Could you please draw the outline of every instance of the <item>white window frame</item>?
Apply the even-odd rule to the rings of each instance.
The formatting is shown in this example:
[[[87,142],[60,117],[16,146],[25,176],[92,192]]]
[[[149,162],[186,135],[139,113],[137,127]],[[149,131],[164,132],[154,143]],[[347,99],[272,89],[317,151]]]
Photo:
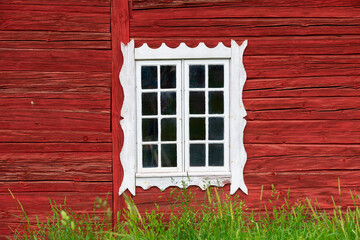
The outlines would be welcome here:
[[[247,40],[240,47],[233,39],[231,42],[231,47],[225,47],[221,42],[215,48],[208,48],[204,43],[200,43],[197,47],[191,48],[182,43],[176,48],[170,48],[163,44],[158,48],[154,49],[145,44],[138,48],[135,48],[134,39],[126,45],[122,43],[121,47],[124,59],[123,65],[120,74],[120,79],[124,92],[124,101],[121,113],[122,119],[121,124],[124,134],[124,142],[122,150],[120,154],[120,158],[124,171],[124,177],[119,190],[119,196],[127,189],[135,196],[136,185],[146,189],[155,186],[163,190],[170,186],[182,187],[184,182],[188,185],[195,185],[205,189],[208,185],[221,186],[230,183],[230,193],[233,194],[240,188],[246,195],[248,191],[243,178],[243,171],[247,158],[243,142],[243,133],[246,123],[245,117],[246,113],[242,100],[242,92],[244,84],[246,80],[246,74],[242,60],[243,53],[247,45]],[[228,103],[224,102],[224,115],[229,117],[227,118],[228,124],[224,124],[224,131],[228,131],[228,146],[224,145],[224,149],[228,147],[228,151],[224,151],[225,155],[224,162],[228,167],[201,169],[201,171],[194,171],[188,166],[184,167],[190,171],[179,171],[179,167],[175,172],[167,171],[154,171],[141,169],[137,165],[138,154],[139,150],[137,144],[139,140],[139,134],[138,127],[140,106],[137,92],[136,61],[141,61],[155,63],[154,61],[165,61],[168,60],[185,60],[188,64],[192,61],[199,62],[211,62],[229,60],[229,67],[223,69],[229,69],[229,86],[225,87],[229,92],[229,96],[224,98],[224,101],[229,98]],[[185,151],[182,156],[189,156],[185,146]],[[187,104],[187,96],[182,103]],[[189,94],[185,85],[185,94]],[[188,126],[188,123],[183,124],[183,126]],[[188,116],[184,116],[187,122]],[[188,76],[184,72],[183,76]],[[185,135],[183,139],[187,139]]]

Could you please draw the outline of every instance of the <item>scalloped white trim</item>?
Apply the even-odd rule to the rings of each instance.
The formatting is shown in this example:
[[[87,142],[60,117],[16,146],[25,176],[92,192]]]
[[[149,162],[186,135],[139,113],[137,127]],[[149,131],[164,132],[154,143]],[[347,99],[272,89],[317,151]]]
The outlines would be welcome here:
[[[123,105],[121,111],[121,116],[124,118],[120,122],[122,129],[124,133],[124,143],[120,155],[120,159],[124,172],[124,176],[121,185],[119,189],[119,196],[127,189],[131,192],[132,195],[135,195],[135,184],[136,154],[136,107],[135,103],[136,95],[135,66],[134,49],[134,39],[126,45],[121,42],[121,48],[123,55],[123,65],[120,72],[120,81],[123,88],[124,96],[124,100]]]
[[[146,60],[169,59],[205,59],[210,58],[208,59],[231,58],[231,48],[226,47],[221,41],[216,47],[212,48],[208,48],[202,41],[198,46],[193,48],[189,47],[184,43],[181,43],[178,47],[174,48],[169,47],[163,42],[160,47],[155,49],[151,48],[145,43],[140,47],[135,49],[135,59],[140,60]]]
[[[146,190],[154,186],[158,187],[161,191],[171,186],[180,188],[186,186],[197,186],[204,190],[209,186],[213,186],[222,187],[226,184],[231,183],[231,178],[230,174],[224,175],[210,175],[208,176],[166,176],[144,177],[136,177],[136,186],[139,186]]]
[[[183,180],[188,185],[195,185],[203,188],[210,185],[221,186],[231,182],[230,193],[233,194],[239,189],[248,195],[248,190],[245,184],[243,176],[243,171],[247,157],[243,142],[243,133],[246,123],[245,119],[246,113],[242,100],[242,93],[246,78],[246,74],[242,59],[244,51],[247,45],[247,40],[240,47],[233,39],[231,42],[231,48],[225,47],[222,42],[213,48],[208,48],[204,43],[200,43],[197,47],[193,48],[188,47],[185,43],[181,43],[177,48],[170,48],[163,43],[159,48],[153,49],[145,44],[138,48],[134,49],[134,39],[127,45],[121,44],[121,48],[124,58],[124,62],[120,74],[120,79],[124,92],[124,102],[121,112],[121,116],[125,119],[121,121],[121,125],[124,132],[124,144],[120,155],[121,163],[124,169],[124,175],[119,192],[119,196],[127,189],[135,196],[135,186],[139,186],[145,189],[156,186],[162,190],[170,186],[183,187]],[[203,176],[190,176],[190,181],[187,176],[157,176],[141,176],[141,174],[136,177],[136,99],[135,60],[185,59],[210,59],[216,59],[222,58],[227,59],[231,59],[230,80],[230,164],[231,174],[222,176],[218,174]]]

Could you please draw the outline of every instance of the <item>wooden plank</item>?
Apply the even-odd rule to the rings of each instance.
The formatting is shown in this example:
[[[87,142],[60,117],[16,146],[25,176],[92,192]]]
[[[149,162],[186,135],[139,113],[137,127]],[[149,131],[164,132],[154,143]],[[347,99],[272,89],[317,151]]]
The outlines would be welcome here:
[[[111,142],[111,136],[110,132],[91,132],[69,131],[56,131],[23,130],[0,130],[0,142],[9,143],[13,143],[17,142],[22,143],[41,142],[45,143],[58,142],[77,142],[81,143],[88,142]]]
[[[73,31],[69,32],[44,31],[33,31],[24,30],[20,31],[0,31],[0,41],[39,41],[48,42],[49,44],[53,42],[54,44],[58,41],[67,41],[65,42],[72,41],[110,41],[111,39],[110,33],[105,33],[83,32],[77,32]]]
[[[285,121],[282,120],[278,121],[250,121],[248,122],[244,132],[244,143],[268,143],[272,144],[279,143],[296,143],[313,144],[317,143],[322,144],[360,144],[360,121],[356,120],[355,121],[347,120],[338,120],[334,121],[322,120],[311,121],[307,120],[299,121]]]
[[[325,35],[360,34],[359,18],[270,18],[218,18],[190,19],[157,19],[137,20],[131,21],[131,35],[135,37],[148,37],[159,36],[167,38],[182,36],[185,37],[224,37],[224,38],[244,36],[250,37],[279,36]]]
[[[243,95],[243,98],[261,98],[288,97],[286,98],[295,97],[357,97],[360,95],[359,91],[360,85],[360,76],[328,76],[324,77],[300,77],[269,79],[248,79],[245,84]]]
[[[78,152],[72,152],[60,151],[37,153],[0,153],[0,173],[0,181],[66,181],[86,181],[90,182],[97,181],[112,181],[112,152],[94,152],[90,151]]]
[[[26,4],[46,5],[56,5],[75,6],[110,6],[110,0],[64,0],[60,1],[44,0],[34,0],[30,1],[26,0],[5,0],[2,2],[9,4],[23,4],[28,5]]]
[[[96,197],[100,197],[105,200],[108,195],[107,201],[111,207],[111,192],[105,192],[111,188],[111,183],[103,183],[104,190],[100,192],[40,192],[18,193],[15,194],[16,199],[20,201],[28,215],[31,222],[35,222],[35,215],[38,215],[40,219],[44,220],[47,215],[51,213],[51,209],[49,199],[53,200],[59,205],[65,206],[70,208],[76,212],[90,213],[93,212]],[[8,223],[15,222],[19,222],[19,219],[13,216],[14,214],[21,215],[21,210],[14,199],[12,199],[10,193],[0,193],[0,202],[5,203],[5,205],[0,205],[0,219],[6,219]],[[104,210],[101,209],[95,212],[99,213]],[[66,205],[64,205],[64,200],[66,196]],[[0,224],[5,222],[1,221]]]
[[[227,18],[272,18],[276,17],[289,18],[296,18],[313,17],[317,18],[346,17],[359,17],[359,9],[355,7],[277,7],[256,7],[228,6],[224,5],[218,6],[213,6],[198,7],[184,8],[166,8],[143,10],[134,10],[132,13],[132,19],[136,19],[138,21],[145,21],[153,19],[184,19]]]
[[[0,143],[0,153],[35,153],[70,152],[107,152],[111,151],[111,143]]]
[[[275,1],[269,0],[243,0],[241,1],[233,0],[176,0],[132,0],[132,8],[135,10],[141,9],[158,8],[190,7],[199,6],[231,6],[254,7],[262,7],[266,6],[269,7],[294,6],[299,7],[303,6],[316,7],[336,7],[340,6],[345,7],[358,7],[359,5],[358,0],[328,1],[325,2],[320,0],[307,0],[301,1],[293,0],[287,1],[279,0]]]
[[[59,110],[97,111],[104,112],[109,112],[110,108],[110,94],[101,94],[71,93],[49,93],[45,92],[31,93],[24,93],[11,91],[10,93],[4,92],[0,97],[0,109],[5,110],[5,109],[14,110],[18,109],[21,110],[29,110],[27,109],[36,110],[44,109]]]
[[[2,92],[15,92],[20,91],[24,93],[31,92],[42,92],[46,91],[46,93],[55,92],[85,92],[89,93],[89,88],[91,88],[91,93],[95,93],[99,92],[109,94],[111,83],[111,73],[83,72],[43,72],[21,71],[0,71],[0,76],[1,80],[0,85]]]
[[[327,35],[325,36],[288,36],[266,37],[267,36],[255,37],[246,36],[240,37],[231,37],[231,39],[236,40],[240,44],[247,39],[248,41],[248,45],[245,52],[247,56],[258,55],[301,55],[308,54],[306,55],[338,54],[336,55],[345,54],[360,54],[360,36],[354,35],[345,35],[335,36]],[[146,42],[151,48],[158,48],[163,42],[172,47],[177,47],[181,42],[185,42],[188,46],[195,47],[201,42],[203,42],[209,47],[215,47],[219,42],[223,42],[228,47],[230,47],[230,37],[208,37],[202,36],[197,38],[177,37],[165,38],[160,35],[151,37],[153,38],[135,37],[135,47],[139,47]]]
[[[99,111],[95,112],[77,111],[55,110],[44,109],[42,110],[33,110],[29,109],[25,110],[13,110],[9,109],[1,113],[0,118],[0,125],[2,129],[11,130],[41,130],[74,131],[85,131],[110,132],[110,115],[109,111]]]
[[[42,12],[53,13],[51,12],[60,13],[99,13],[108,14],[110,10],[109,6],[105,7],[106,6],[90,6],[82,5],[84,6],[68,5],[66,6],[46,4],[35,4],[31,2],[28,2],[31,4],[23,4],[5,3],[0,3],[0,10],[3,11],[9,11],[7,10],[16,11],[27,11]]]
[[[55,11],[15,10],[1,10],[0,20],[4,23],[0,26],[0,30],[15,30],[38,31],[57,31],[64,32],[68,31],[75,32],[73,31],[92,32],[103,32],[107,33],[110,32],[110,21],[108,12],[104,13],[96,13],[88,12],[90,13],[72,12],[58,12],[57,7],[54,5]]]
[[[339,76],[339,72],[343,76],[351,75],[352,76],[358,76],[360,71],[359,65],[360,59],[357,55],[299,55],[277,56],[246,56],[246,52],[244,58],[244,63],[248,78],[250,79],[255,78],[264,78],[297,77],[329,76]]]
[[[36,41],[0,41],[0,48],[5,48],[28,49],[81,49],[110,49],[110,45],[111,45],[110,41],[68,41],[58,42]]]
[[[235,194],[240,200],[244,201],[248,211],[255,210],[257,211],[264,210],[264,205],[266,205],[268,209],[272,209],[273,205],[279,207],[285,203],[284,198],[286,198],[288,203],[292,203],[293,204],[298,201],[304,202],[307,197],[315,203],[316,199],[318,200],[320,208],[333,210],[334,206],[331,196],[333,196],[336,204],[344,207],[349,206],[354,206],[350,193],[350,190],[359,191],[359,187],[343,187],[341,196],[339,196],[339,191],[338,187],[324,187],[320,188],[314,187],[304,188],[296,188],[294,189],[287,187],[283,189],[276,189],[276,193],[272,189],[271,183],[266,183],[264,184],[258,183],[257,188],[249,190],[249,195],[246,195],[240,191]],[[151,194],[146,193],[150,190],[144,191],[139,189],[136,196],[134,197],[134,201],[138,208],[141,214],[143,214],[147,211],[151,211],[151,209],[155,209],[155,203],[165,214],[171,212],[171,206],[174,206],[174,195],[169,197],[168,193],[163,194],[159,189],[155,189]],[[198,188],[191,188],[191,192],[195,195],[200,205],[206,198],[206,192]],[[221,198],[225,200],[227,195],[229,192],[229,185],[227,185],[221,190],[219,190]],[[279,196],[279,200],[276,201],[276,196]],[[261,186],[264,185],[262,192],[261,190]],[[262,201],[260,200],[260,196],[262,196]],[[268,201],[272,199],[272,203]],[[175,204],[176,207],[179,204]]]
[[[122,180],[124,176],[123,171],[124,171],[120,163],[120,154],[124,140],[124,135],[120,125],[121,117],[121,110],[124,98],[124,95],[122,87],[120,83],[119,74],[123,62],[121,50],[121,43],[127,44],[129,41],[129,20],[130,16],[129,9],[129,4],[128,0],[113,0],[111,3],[111,18],[112,40],[112,109],[111,111],[112,115],[111,119],[112,135],[113,182],[113,208],[114,212],[120,211],[126,206],[123,198],[118,195]],[[113,226],[115,226],[118,220],[116,214],[113,214]]]
[[[36,49],[28,50],[19,50],[21,49],[14,50],[0,49],[0,53],[2,57],[0,60],[0,70],[5,71],[36,71],[57,72],[62,71],[85,72],[111,72],[111,51],[107,50],[34,50]]]
[[[333,119],[356,120],[360,119],[360,97],[320,97],[309,98],[311,97],[297,98],[264,98],[244,99],[245,108],[248,114],[246,119],[251,120],[277,120],[292,119],[296,120],[301,119],[321,119],[328,120]]]
[[[360,165],[360,145],[352,144],[343,145],[337,144],[257,144],[248,144],[244,143],[248,158],[244,171],[247,173],[254,172],[258,173],[262,172],[299,171],[326,170],[330,169],[335,170],[345,170],[354,169],[358,170]]]

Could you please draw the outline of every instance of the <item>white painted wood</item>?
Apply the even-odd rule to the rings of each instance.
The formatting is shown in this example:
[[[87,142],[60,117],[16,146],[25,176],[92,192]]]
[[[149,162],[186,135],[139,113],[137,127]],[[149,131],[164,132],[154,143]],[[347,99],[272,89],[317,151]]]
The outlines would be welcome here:
[[[134,42],[134,39],[127,44],[128,45],[121,44],[121,48],[123,56],[124,61],[120,73],[120,81],[123,88],[124,94],[124,100],[123,105],[121,111],[121,116],[124,118],[120,122],[122,128],[124,133],[124,143],[120,155],[120,159],[122,166],[124,170],[124,176],[121,185],[119,189],[119,196],[127,189],[131,192],[132,195],[135,195],[135,188],[136,150],[136,92],[135,69]]]
[[[163,44],[159,48],[155,49],[150,48],[145,44],[139,48],[134,49],[134,43],[133,39],[128,45],[121,46],[124,57],[124,64],[120,73],[120,80],[124,90],[124,103],[121,113],[124,120],[121,121],[121,125],[124,132],[124,144],[120,157],[122,165],[124,169],[124,178],[121,186],[119,190],[119,195],[127,189],[135,196],[135,185],[147,189],[152,186],[156,186],[162,190],[170,186],[175,186],[182,187],[184,182],[188,185],[195,185],[203,188],[210,185],[221,186],[231,182],[230,193],[233,194],[240,188],[246,195],[248,191],[244,182],[243,171],[247,158],[243,142],[243,133],[246,123],[245,119],[246,113],[242,100],[242,92],[246,77],[246,73],[242,61],[242,56],[247,44],[246,40],[240,47],[235,41],[231,41],[231,48],[227,48],[220,42],[216,48],[208,48],[202,43],[195,48],[191,48],[182,43],[176,48],[170,48]],[[229,105],[228,114],[224,113],[229,118],[229,123],[224,125],[228,132],[229,138],[229,156],[225,158],[225,163],[230,166],[227,170],[223,168],[213,168],[198,172],[199,169],[190,170],[186,164],[185,155],[188,159],[188,150],[179,158],[183,159],[181,164],[185,169],[173,171],[148,172],[140,171],[136,172],[136,159],[140,159],[137,155],[137,129],[136,122],[137,118],[136,109],[139,109],[139,99],[136,98],[135,60],[156,60],[155,63],[160,60],[167,60],[174,59],[180,60],[184,63],[185,59],[224,59],[230,59],[230,82],[228,86],[224,86],[229,90],[229,102],[225,101],[225,106]],[[187,117],[184,115],[186,107],[183,103],[182,111],[183,117],[177,116],[179,128],[179,121],[184,134]],[[182,104],[188,97],[187,92],[183,86],[182,91]],[[185,148],[184,139],[176,140],[183,142],[181,148]],[[184,66],[180,72],[184,76],[185,68]],[[185,79],[183,76],[177,79]],[[228,140],[224,139],[224,143]]]
[[[182,43],[176,48],[170,48],[164,43],[158,48],[153,49],[149,47],[146,43],[140,47],[135,49],[135,60],[149,60],[172,59],[214,59],[225,58],[229,59],[231,56],[231,48],[225,47],[221,41],[217,46],[213,48],[208,48],[202,41],[198,46],[193,48],[189,47],[184,43]]]
[[[231,45],[232,54],[231,59],[230,96],[230,157],[231,179],[230,193],[233,194],[240,188],[244,193],[248,194],[248,190],[245,184],[243,176],[243,171],[247,157],[243,142],[243,134],[246,123],[245,117],[246,113],[242,100],[242,93],[246,78],[246,74],[242,59],[244,51],[247,45],[247,41],[244,41],[240,47],[233,39]]]
[[[208,173],[206,176],[197,175],[188,176],[184,175],[180,176],[149,176],[145,177],[141,176],[137,176],[137,186],[141,187],[145,190],[151,187],[156,186],[161,190],[165,190],[167,188],[171,186],[175,186],[181,188],[184,186],[197,186],[204,190],[208,187],[211,186],[223,187],[226,184],[230,183],[231,178],[229,174],[216,174],[216,175]]]

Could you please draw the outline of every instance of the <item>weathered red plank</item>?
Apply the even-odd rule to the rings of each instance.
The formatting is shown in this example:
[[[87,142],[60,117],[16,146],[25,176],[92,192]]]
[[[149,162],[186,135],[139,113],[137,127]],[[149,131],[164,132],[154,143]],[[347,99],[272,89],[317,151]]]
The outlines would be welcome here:
[[[111,51],[107,50],[33,50],[10,50],[4,49],[0,51],[1,56],[0,63],[0,70],[23,71],[36,71],[57,72],[64,71],[87,72],[111,72]]]
[[[77,111],[45,110],[13,110],[9,109],[1,113],[0,118],[0,125],[2,129],[11,130],[47,130],[70,131],[87,131],[110,132],[110,115],[109,111],[85,112]]]
[[[222,18],[257,18],[255,17],[263,18],[284,17],[282,18],[313,17],[319,18],[326,17],[330,18],[333,17],[359,17],[359,9],[352,7],[300,7],[244,7],[220,5],[220,6],[195,7],[189,8],[166,8],[132,11],[132,19],[136,19],[138,21],[145,21],[153,19],[187,19]]]
[[[307,98],[264,98],[244,99],[244,104],[248,114],[246,118],[249,120],[267,120],[274,119],[272,120],[292,119],[296,120],[301,119],[340,119],[349,120],[353,119],[356,120],[360,119],[360,97],[335,97]]]
[[[135,37],[150,37],[159,36],[167,38],[180,36],[187,37],[222,37],[227,38],[232,37],[277,36],[290,36],[313,35],[330,35],[353,34],[360,34],[359,19],[353,18],[274,18],[270,19],[266,18],[242,18],[236,19],[232,18],[218,19],[207,18],[201,19],[177,19],[175,20],[171,19],[149,20],[144,21],[134,20],[131,24],[131,35]]]
[[[111,151],[111,143],[0,143],[0,153],[41,153],[64,152],[107,152]]]
[[[268,143],[272,144],[279,143],[303,143],[312,144],[316,143],[323,144],[333,143],[342,144],[360,144],[360,121],[356,120],[355,121],[347,120],[337,120],[333,121],[321,120],[311,121],[307,120],[299,121],[249,121],[245,129],[244,136],[244,143]]]
[[[83,6],[69,5],[65,6],[57,5],[33,4],[35,3],[25,4],[13,4],[15,3],[8,4],[0,3],[0,10],[3,11],[9,11],[7,10],[16,11],[31,11],[36,12],[57,13],[99,13],[106,14],[110,12],[110,10],[109,6],[105,7],[106,6]]]
[[[73,32],[77,31],[88,32],[110,32],[110,19],[108,13],[95,13],[65,12],[49,11],[9,10],[1,10],[0,21],[4,22],[0,26],[0,30],[5,30],[48,31],[69,31]],[[56,10],[57,6],[53,6]]]
[[[352,75],[353,76],[358,76],[360,71],[359,62],[360,64],[360,58],[356,55],[307,55],[269,56],[246,56],[246,52],[244,58],[244,63],[248,78],[276,78],[283,77],[324,76],[342,76]]]
[[[92,152],[91,150],[83,152],[69,152],[63,151],[55,152],[33,153],[0,153],[0,173],[0,181],[54,181],[58,180],[67,181],[87,181],[91,182],[96,181],[112,181],[112,152]]]
[[[104,183],[104,191],[93,193],[95,192],[46,192],[15,193],[15,197],[20,201],[28,215],[32,223],[35,219],[35,215],[39,215],[40,219],[44,219],[47,214],[51,213],[51,209],[49,199],[56,201],[57,204],[64,206],[64,200],[66,196],[66,206],[72,209],[77,212],[93,212],[94,204],[96,197],[100,197],[104,199],[108,196],[107,201],[111,207],[111,193],[105,192],[112,185],[109,183]],[[21,210],[17,204],[17,202],[11,197],[10,193],[0,193],[0,202],[6,203],[6,205],[1,205],[0,208],[2,208],[0,212],[0,219],[6,219],[8,223],[15,222],[19,222],[19,219],[13,216],[12,214],[21,215]],[[0,225],[5,223],[1,221]],[[100,210],[99,212],[104,210]]]
[[[326,77],[300,77],[272,79],[248,79],[245,84],[243,98],[255,98],[278,97],[356,97],[360,96],[360,76],[328,76]]]
[[[111,132],[90,132],[68,131],[41,131],[35,130],[37,131],[31,130],[4,130],[0,129],[0,142],[8,142],[6,143],[15,142],[23,143],[28,142],[28,143],[35,142],[77,142],[81,143],[82,142],[111,142]]]
[[[301,7],[299,6],[320,7],[340,6],[347,7],[358,7],[359,5],[358,0],[333,1],[335,0],[326,1],[326,2],[319,0],[307,0],[303,1],[291,0],[290,1],[280,0],[275,1],[269,0],[264,1],[258,0],[243,0],[241,1],[233,0],[185,0],[187,1],[182,0],[132,0],[132,5],[133,9],[163,8],[176,7],[183,7],[206,6],[231,6],[254,7],[262,7],[266,6],[271,7],[292,6]]]
[[[36,41],[0,41],[0,48],[10,48],[27,49],[31,48],[36,49],[110,49],[110,45],[111,45],[110,41],[74,41],[58,42]]]
[[[248,158],[245,168],[245,172],[256,172],[254,173],[277,171],[305,171],[335,169],[339,170],[344,169],[360,169],[360,145],[356,145],[322,144],[248,144],[244,143]]]
[[[46,91],[47,93],[52,92],[87,92],[91,87],[91,93],[103,92],[104,93],[109,94],[111,83],[111,73],[83,72],[43,72],[21,71],[0,71],[0,76],[1,80],[0,85],[2,91],[10,91],[14,92],[19,91],[24,92],[42,92]]]
[[[0,31],[0,40],[3,41],[43,41],[49,44],[52,42],[55,44],[59,41],[63,43],[63,44],[68,42],[75,41],[110,41],[111,39],[110,33],[105,33],[83,32],[74,32],[76,31],[68,32],[42,31],[31,31],[23,30],[21,31]]]
[[[240,45],[246,38],[248,41],[248,45],[246,49],[246,55],[305,55],[303,54],[312,55],[335,54],[339,55],[344,54],[360,54],[360,45],[359,36],[348,35],[332,36],[286,36],[268,37],[264,36],[258,37],[251,37],[247,36],[241,37],[206,37],[204,36],[196,38],[179,37],[165,38],[159,35],[152,38],[134,37],[136,46],[139,47],[146,42],[151,47],[158,48],[163,42],[172,47],[177,47],[181,42],[185,42],[189,46],[193,47],[197,46],[200,42],[204,42],[209,47],[215,47],[219,42],[223,42],[226,46],[230,47],[230,39],[235,39]]]
[[[7,109],[17,110],[15,109],[26,110],[30,109],[33,110],[47,109],[56,110],[68,110],[91,111],[96,111],[109,112],[110,108],[110,96],[105,94],[101,94],[71,93],[40,93],[42,92],[34,93],[30,93],[12,92],[8,93],[4,92],[0,97],[0,109],[4,110]]]
[[[26,0],[5,0],[2,2],[10,4],[23,4],[27,5],[28,4],[47,5],[56,5],[75,6],[110,6],[110,0],[64,0],[60,1],[44,0],[34,0],[30,1]]]

